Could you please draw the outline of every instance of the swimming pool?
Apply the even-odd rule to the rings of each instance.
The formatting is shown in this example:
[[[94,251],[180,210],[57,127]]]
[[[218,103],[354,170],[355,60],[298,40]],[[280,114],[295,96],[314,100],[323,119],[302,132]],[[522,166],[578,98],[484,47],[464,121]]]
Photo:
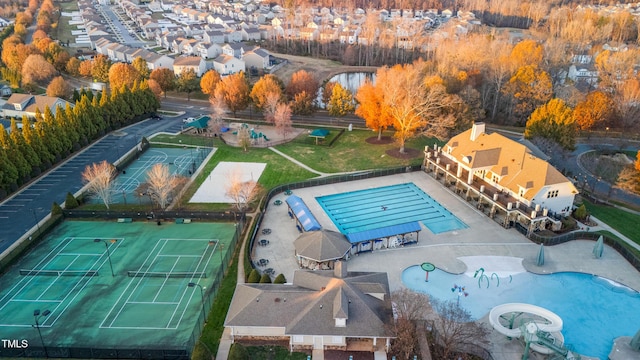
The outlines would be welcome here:
[[[413,266],[404,270],[402,277],[403,283],[412,290],[426,293],[440,300],[459,300],[459,304],[467,310],[477,319],[483,317],[495,306],[506,303],[530,303],[550,310],[560,316],[565,324],[562,331],[565,338],[565,343],[572,346],[575,351],[583,355],[607,359],[615,338],[622,336],[633,336],[639,330],[640,318],[640,294],[626,287],[609,280],[588,274],[568,272],[545,275],[537,275],[525,272],[500,277],[485,273],[489,279],[484,278],[480,284],[478,278],[474,278],[472,273],[453,275],[437,269],[429,275],[429,281],[425,283],[425,272],[418,266]],[[458,296],[458,291],[452,292],[454,285],[463,286],[468,296]]]
[[[432,232],[436,234],[466,228],[468,226],[450,212],[413,183],[404,183],[395,185],[361,190],[318,197],[316,199],[326,213],[342,234],[348,234],[411,222],[420,221]]]

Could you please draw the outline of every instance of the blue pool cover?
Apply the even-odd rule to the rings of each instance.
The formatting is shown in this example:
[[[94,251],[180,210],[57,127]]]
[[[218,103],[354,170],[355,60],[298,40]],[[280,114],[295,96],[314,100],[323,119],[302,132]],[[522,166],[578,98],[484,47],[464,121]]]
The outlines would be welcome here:
[[[421,227],[418,221],[408,223],[378,228],[364,231],[347,234],[346,236],[350,243],[356,243],[369,240],[376,239],[384,238],[400,234],[405,234],[413,232],[417,232],[421,230]]]
[[[312,231],[322,229],[320,225],[316,219],[307,206],[301,198],[295,195],[290,195],[286,200],[287,203],[306,232],[307,231]]]

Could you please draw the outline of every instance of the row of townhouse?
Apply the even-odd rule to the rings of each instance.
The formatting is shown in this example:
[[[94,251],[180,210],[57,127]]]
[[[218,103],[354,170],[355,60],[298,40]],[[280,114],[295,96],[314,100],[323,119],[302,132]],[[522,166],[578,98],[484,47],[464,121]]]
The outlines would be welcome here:
[[[212,61],[205,61],[205,57],[198,53],[174,58],[144,49],[131,47],[111,41],[104,37],[95,42],[94,47],[97,53],[105,55],[112,61],[130,63],[139,56],[146,60],[150,70],[161,68],[170,68],[178,77],[186,68],[191,68],[200,78],[208,69],[214,69],[222,75],[227,75],[250,69],[264,70],[269,68],[271,61],[269,52],[258,47],[242,44],[226,44],[222,46],[215,44],[218,50]]]

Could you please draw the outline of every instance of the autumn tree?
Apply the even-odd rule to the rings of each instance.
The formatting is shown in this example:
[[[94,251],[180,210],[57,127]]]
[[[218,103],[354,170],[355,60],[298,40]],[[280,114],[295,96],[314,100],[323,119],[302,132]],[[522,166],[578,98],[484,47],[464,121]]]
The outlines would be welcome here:
[[[314,95],[305,91],[303,91],[296,94],[290,104],[294,114],[303,115],[308,115],[314,112]]]
[[[114,182],[113,181],[117,173],[116,168],[105,160],[99,163],[94,163],[91,165],[87,165],[82,174],[82,178],[87,187],[87,191],[101,199],[107,208],[108,210],[112,199],[113,191],[112,191]]]
[[[196,72],[191,68],[183,70],[177,78],[176,81],[176,88],[178,91],[187,93],[187,101],[191,100],[190,99],[190,93],[197,90],[199,86],[199,83]]]
[[[53,65],[51,65],[42,55],[34,54],[27,57],[22,67],[22,72],[21,72],[23,84],[43,84],[49,81],[57,72]]]
[[[327,111],[328,109],[330,115],[335,116],[343,116],[353,112],[355,108],[352,92],[346,89],[339,83],[333,86],[332,93],[330,100],[327,106]]]
[[[454,95],[447,94],[442,79],[436,76],[423,76],[426,64],[422,62],[402,66],[398,64],[392,68],[383,68],[378,70],[376,80],[384,90],[382,104],[389,117],[393,119],[394,135],[400,147],[400,153],[404,153],[406,141],[418,134],[441,139],[448,137],[449,131],[455,127],[456,118],[452,111],[456,104],[461,102],[460,98]]]
[[[150,79],[157,83],[160,88],[164,94],[165,98],[167,92],[175,89],[176,83],[176,78],[174,73],[171,69],[165,68],[157,68],[152,71],[150,75]]]
[[[251,144],[251,136],[249,128],[244,126],[239,129],[238,130],[237,134],[237,138],[239,146],[243,149],[244,152],[247,152]]]
[[[71,86],[66,82],[62,76],[58,76],[51,81],[47,87],[46,92],[47,96],[55,97],[59,97],[64,99],[68,99],[71,97],[73,90]]]
[[[280,97],[282,97],[282,83],[276,76],[271,74],[267,74],[259,79],[254,85],[251,91],[250,96],[254,106],[260,111],[264,111],[270,96],[275,96],[279,100]]]
[[[329,104],[331,97],[333,94],[333,89],[336,84],[338,84],[338,82],[334,81],[330,81],[326,83],[322,89],[322,103],[325,107]],[[366,77],[365,81],[369,79],[367,78]]]
[[[247,210],[251,203],[259,197],[262,192],[262,186],[254,179],[247,180],[243,179],[242,173],[240,169],[234,169],[227,175],[227,183],[225,186],[226,196],[232,199],[235,209],[240,212]]]
[[[79,63],[78,70],[79,75],[83,76],[84,77],[91,77],[93,64],[91,60],[85,60]]]
[[[216,88],[218,84],[221,80],[220,74],[215,70],[211,69],[204,74],[201,78],[200,83],[201,92],[210,96],[213,96]]]
[[[629,79],[620,84],[614,96],[616,104],[616,112],[620,118],[620,126],[624,129],[636,129],[640,123],[640,79],[636,78]]]
[[[248,105],[250,91],[249,90],[249,85],[247,82],[243,72],[233,74],[229,75],[222,79],[216,89],[216,96],[221,96],[224,100],[228,109],[233,112],[234,116],[238,110],[246,109]]]
[[[102,82],[106,83],[109,79],[109,70],[111,66],[111,62],[105,55],[99,54],[92,60],[91,75],[95,81]]]
[[[123,85],[129,88],[133,87],[133,85],[136,81],[140,81],[142,79],[140,74],[136,68],[133,65],[125,63],[116,63],[111,66],[109,70],[109,83],[112,88],[121,88]]]
[[[634,66],[640,56],[640,51],[630,49],[627,51],[617,51],[605,50],[599,53],[595,59],[595,66],[598,72],[598,76],[600,81],[599,86],[601,88],[615,88],[620,84],[634,77]]]
[[[131,65],[137,70],[141,79],[143,79],[148,80],[150,75],[150,70],[148,64],[148,62],[143,58],[139,56],[135,58],[134,59]]]
[[[609,95],[602,91],[595,91],[588,94],[585,101],[579,103],[575,108],[573,112],[577,127],[582,130],[589,130],[593,128],[604,128],[611,121],[615,111],[615,104]]]
[[[553,94],[552,82],[550,76],[544,71],[532,65],[525,65],[517,70],[517,71],[511,78],[505,89],[513,98],[515,103],[515,112],[517,123],[528,117],[534,109],[550,100]]]
[[[537,67],[542,63],[543,57],[543,46],[536,41],[531,39],[527,39],[520,42],[515,45],[512,50],[510,56],[510,62],[514,68],[520,68],[529,65]]]
[[[393,118],[388,115],[387,108],[383,106],[382,90],[377,88],[368,78],[358,90],[356,94],[356,99],[359,104],[355,111],[356,115],[364,119],[367,127],[377,132],[378,134],[378,140],[382,140],[382,132],[393,124]]]
[[[576,125],[571,109],[565,104],[563,100],[555,98],[538,108],[532,113],[526,124],[525,135],[527,139],[539,136],[551,139],[559,144],[566,149],[573,149],[575,142]]]
[[[292,125],[291,116],[292,112],[290,106],[284,103],[281,103],[277,105],[274,115],[274,123],[277,131],[286,139],[287,135],[293,130]]]
[[[147,173],[147,181],[148,187],[147,192],[151,199],[163,210],[165,210],[169,204],[176,189],[184,180],[174,174],[171,174],[167,165],[160,163],[155,163]]]
[[[304,70],[299,70],[292,75],[288,85],[286,87],[286,92],[290,99],[294,99],[298,94],[305,93],[309,96],[313,97],[317,94],[319,86],[318,80],[310,73]]]

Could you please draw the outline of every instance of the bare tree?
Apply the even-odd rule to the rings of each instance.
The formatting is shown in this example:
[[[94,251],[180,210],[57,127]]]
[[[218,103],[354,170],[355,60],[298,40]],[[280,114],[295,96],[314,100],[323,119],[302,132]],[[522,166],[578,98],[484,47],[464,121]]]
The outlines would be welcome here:
[[[235,208],[240,212],[244,211],[248,208],[250,203],[257,199],[262,191],[262,188],[258,182],[252,179],[247,181],[242,180],[242,175],[240,169],[235,169],[228,174],[228,182],[225,189],[226,191],[226,196],[230,197],[233,200]]]
[[[436,344],[440,346],[442,353],[435,358],[451,359],[455,353],[461,353],[465,352],[465,346],[474,345],[488,345],[488,340],[489,330],[481,323],[473,321],[470,313],[454,301],[444,301],[432,300],[432,304],[433,308],[438,315],[434,322],[434,326],[437,333]]]
[[[426,339],[419,339],[416,329],[416,321],[421,320],[425,320],[430,310],[429,297],[425,294],[416,292],[406,289],[402,289],[393,292],[391,295],[392,306],[394,318],[394,323],[392,331],[395,335],[391,348],[391,354],[395,356],[399,359],[412,359],[414,355],[419,353],[419,341],[426,341]]]
[[[244,150],[242,151],[247,152],[251,144],[251,134],[249,128],[244,126],[239,129],[238,128],[237,137],[238,143],[240,147]]]
[[[87,185],[87,191],[92,194],[100,198],[108,209],[111,202],[112,196],[113,181],[117,173],[116,168],[105,160],[99,163],[95,163],[91,165],[87,165],[82,175],[83,182]]]
[[[277,131],[286,139],[288,133],[292,132],[292,125],[291,116],[292,112],[290,106],[287,104],[282,103],[277,105],[276,110],[274,114],[274,121]]]
[[[226,112],[227,108],[225,101],[220,92],[215,92],[210,96],[209,101],[211,105],[211,111],[210,115],[211,119],[207,125],[210,131],[216,134],[220,133],[222,126],[224,122],[223,119]]]
[[[158,163],[153,165],[151,169],[147,173],[147,182],[149,185],[147,192],[151,199],[158,204],[159,207],[164,210],[169,204],[174,191],[184,180],[174,174],[170,174],[168,166],[161,163]]]
[[[267,123],[274,123],[274,116],[276,112],[276,109],[280,100],[281,96],[280,94],[274,92],[270,92],[265,95],[265,100],[263,106],[263,114]]]

